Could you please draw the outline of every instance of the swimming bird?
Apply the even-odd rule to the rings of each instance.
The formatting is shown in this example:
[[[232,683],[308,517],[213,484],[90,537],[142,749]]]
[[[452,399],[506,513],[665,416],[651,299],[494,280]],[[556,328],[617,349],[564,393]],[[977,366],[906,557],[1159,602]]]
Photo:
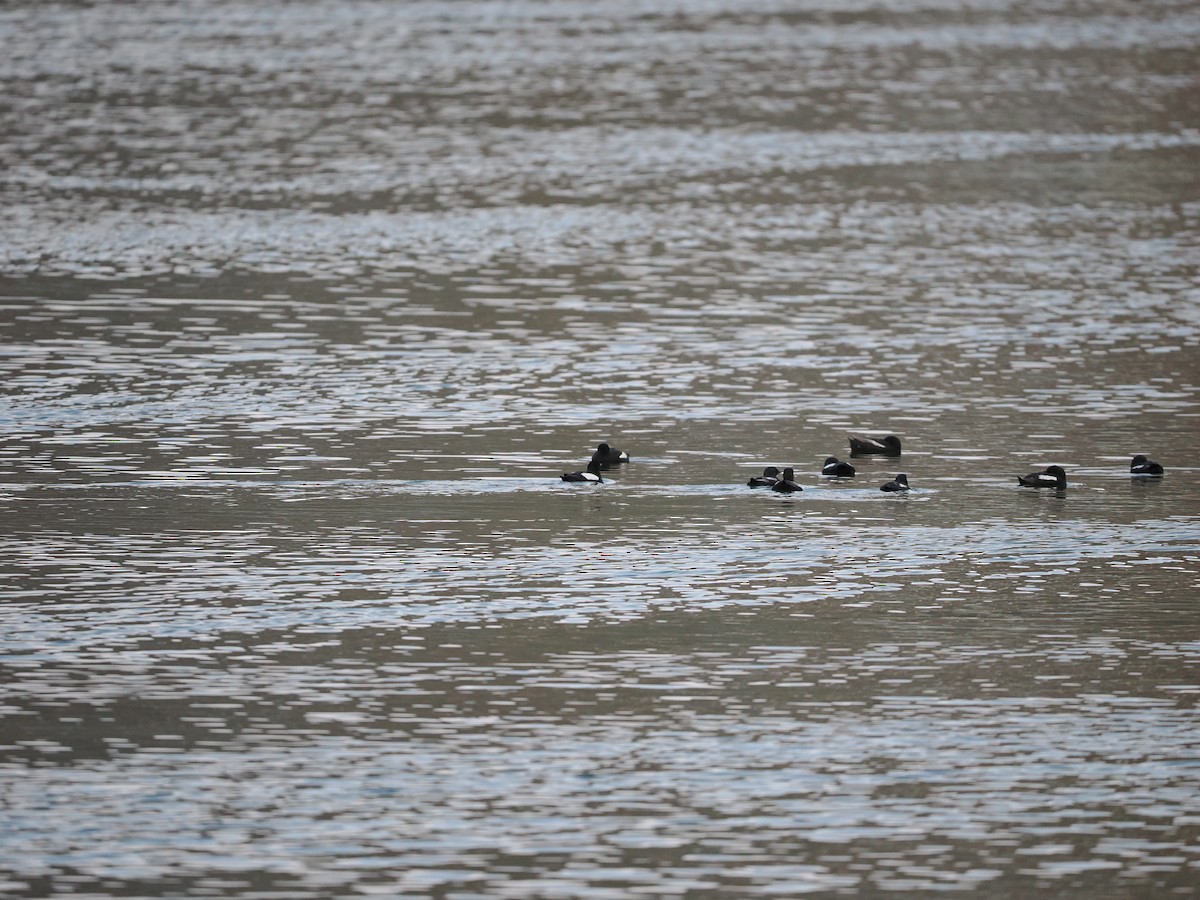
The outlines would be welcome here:
[[[849,477],[854,477],[856,470],[851,464],[843,461],[839,461],[836,457],[831,456],[826,458],[825,462],[822,469],[822,474],[826,476]]]
[[[901,473],[895,476],[894,480],[884,484],[880,488],[881,491],[888,492],[904,492],[910,490],[906,474]]]
[[[804,489],[794,481],[794,471],[792,467],[785,467],[779,479],[772,486],[772,490],[780,492],[798,492]]]
[[[629,457],[628,453],[618,449],[610,447],[608,443],[602,442],[597,447],[596,451],[593,455],[593,459],[598,460],[604,469],[608,469],[611,465],[629,462]]]
[[[849,435],[849,440],[852,456],[879,454],[889,456],[901,456],[901,443],[899,438],[893,435],[880,438],[876,438],[863,435]]]
[[[755,476],[750,478],[747,483],[749,487],[757,487],[762,486],[767,487],[771,487],[778,481],[780,470],[774,466],[768,466],[763,469],[763,474],[760,476]]]
[[[601,466],[594,456],[587,466],[586,471],[579,471],[571,473],[562,473],[561,480],[565,482],[573,482],[604,483],[600,474]]]
[[[1156,462],[1149,460],[1145,455],[1139,454],[1133,457],[1130,468],[1130,472],[1131,476],[1149,477],[1160,477],[1164,475],[1164,469],[1162,465]]]
[[[1050,465],[1043,472],[1031,474],[1027,476],[1018,476],[1018,480],[1021,485],[1033,487],[1045,487],[1065,489],[1067,485],[1064,468],[1057,465]]]

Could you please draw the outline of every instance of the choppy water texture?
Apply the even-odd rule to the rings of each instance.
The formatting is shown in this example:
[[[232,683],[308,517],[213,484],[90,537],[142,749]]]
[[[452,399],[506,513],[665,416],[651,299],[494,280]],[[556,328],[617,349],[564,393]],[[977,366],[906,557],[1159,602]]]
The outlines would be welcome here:
[[[578,898],[799,896],[1160,897],[1200,893],[1200,462],[1200,7],[1191,2],[514,2],[143,2],[9,3],[0,10],[0,516],[0,892],[5,896]],[[849,431],[903,436],[901,459],[859,458],[854,480],[818,476],[826,455],[847,456]],[[599,487],[561,483],[605,439],[635,457]],[[795,466],[802,494],[749,490],[745,480],[768,464]],[[1069,471],[1066,492],[1018,488],[1014,477],[1056,462]],[[1163,480],[1130,480],[1129,457],[1142,451],[1168,467]],[[877,488],[902,470],[915,490],[895,498]]]

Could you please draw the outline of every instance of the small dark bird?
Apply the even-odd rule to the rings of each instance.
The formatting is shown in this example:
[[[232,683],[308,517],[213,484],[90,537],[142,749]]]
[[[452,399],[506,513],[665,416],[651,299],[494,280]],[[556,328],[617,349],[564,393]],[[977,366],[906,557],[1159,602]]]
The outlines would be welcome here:
[[[910,490],[906,474],[897,474],[893,480],[882,485],[879,490],[886,492],[904,492]]]
[[[786,467],[783,471],[779,479],[772,486],[772,490],[780,492],[799,492],[804,489],[794,481],[794,470],[790,467]]]
[[[746,484],[751,487],[772,487],[778,480],[780,470],[774,466],[769,466],[764,468],[762,475],[751,477]]]
[[[627,453],[618,449],[610,447],[610,445],[602,442],[598,446],[592,457],[594,460],[598,460],[602,468],[606,470],[613,465],[629,462],[630,459]]]
[[[1025,476],[1018,476],[1018,480],[1021,485],[1033,487],[1044,487],[1066,489],[1067,483],[1064,469],[1057,465],[1050,465],[1043,472],[1035,473]]]
[[[850,435],[849,440],[852,456],[870,455],[901,456],[901,443],[899,438],[893,435],[877,438],[861,435]]]
[[[1150,460],[1144,455],[1139,454],[1133,457],[1130,468],[1130,472],[1131,476],[1147,477],[1160,477],[1164,475],[1164,470],[1163,466],[1156,462]]]
[[[822,474],[826,476],[847,477],[854,477],[856,470],[851,464],[843,461],[839,461],[836,457],[831,456],[826,458],[825,462],[822,469]]]
[[[565,473],[561,475],[561,480],[567,482],[604,483],[600,474],[601,466],[594,456],[587,466],[586,471],[579,471],[571,473]]]

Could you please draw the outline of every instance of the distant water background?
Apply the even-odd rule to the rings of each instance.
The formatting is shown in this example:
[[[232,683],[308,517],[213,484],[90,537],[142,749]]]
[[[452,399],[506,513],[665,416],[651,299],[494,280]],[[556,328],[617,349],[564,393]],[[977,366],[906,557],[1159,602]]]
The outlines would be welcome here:
[[[1185,0],[811,0],[296,2],[10,2],[0,5],[0,889],[2,897],[477,898],[1164,897],[1200,894],[1200,4]],[[861,458],[853,481],[817,475],[857,431],[903,438],[901,459]],[[635,458],[597,487],[561,483],[604,439]],[[750,490],[744,482],[768,464],[795,466],[802,494]],[[1069,472],[1066,492],[1019,488],[1014,477],[1057,462]],[[1135,452],[1165,464],[1163,480],[1129,478]],[[904,498],[877,489],[900,471],[915,488]]]

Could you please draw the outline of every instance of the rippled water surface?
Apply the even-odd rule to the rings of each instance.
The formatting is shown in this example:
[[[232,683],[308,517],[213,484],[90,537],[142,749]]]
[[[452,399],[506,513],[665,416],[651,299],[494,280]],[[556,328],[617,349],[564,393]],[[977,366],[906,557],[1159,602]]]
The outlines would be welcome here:
[[[0,8],[0,518],[0,895],[13,896],[577,898],[800,896],[1166,897],[1200,894],[1200,75],[1200,7],[1188,2],[563,2],[133,2],[10,3]],[[857,457],[855,479],[819,476],[855,432],[903,437],[902,458]],[[562,483],[603,439],[634,456],[598,486]],[[793,466],[804,492],[786,495],[745,486],[766,465]],[[1057,462],[1069,472],[1066,491],[1020,488],[1014,478]],[[1129,458],[1140,451],[1166,465],[1164,479],[1130,479]],[[915,489],[894,497],[877,488],[902,470]]]

